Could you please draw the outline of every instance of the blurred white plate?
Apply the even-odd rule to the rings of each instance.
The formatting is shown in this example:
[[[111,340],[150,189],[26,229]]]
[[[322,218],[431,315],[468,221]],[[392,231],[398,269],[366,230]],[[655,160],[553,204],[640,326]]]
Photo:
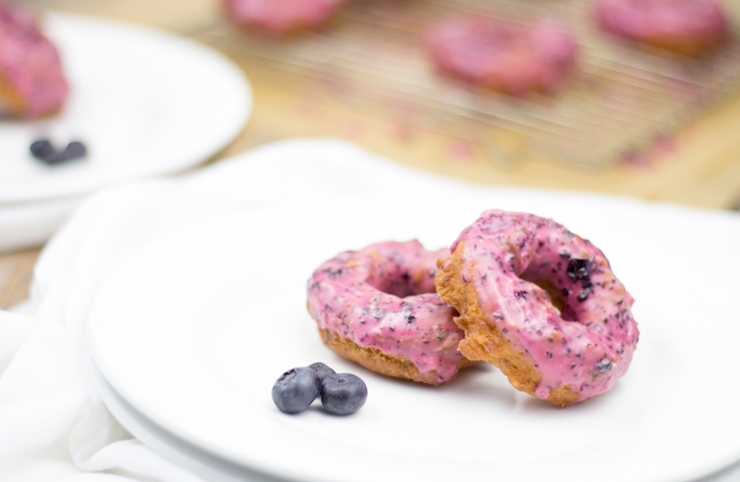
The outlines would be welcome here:
[[[45,200],[84,193],[118,182],[182,171],[206,160],[223,148],[239,134],[250,114],[252,105],[251,88],[239,68],[219,53],[195,42],[168,33],[126,23],[65,14],[53,14],[46,17],[45,30],[59,48],[71,89],[68,103],[61,114],[43,120],[23,121],[6,118],[0,119],[0,204]],[[62,148],[71,140],[80,140],[86,144],[89,154],[85,159],[50,167],[34,159],[29,152],[31,141],[48,136]]]
[[[351,201],[268,208],[198,226],[152,244],[121,264],[104,284],[95,301],[91,316],[91,339],[96,365],[116,392],[134,408],[165,431],[228,463],[279,477],[305,481],[474,480],[643,482],[686,481],[710,474],[740,459],[740,357],[736,357],[736,340],[740,338],[736,301],[740,287],[724,280],[712,267],[718,258],[732,266],[740,265],[739,254],[707,251],[710,241],[737,234],[740,219],[676,207],[624,202],[593,196],[561,196],[531,191],[501,190],[498,194],[457,197],[440,205],[403,198],[369,202]],[[497,370],[481,365],[463,372],[456,381],[437,388],[382,377],[343,360],[321,344],[315,324],[306,311],[306,281],[318,264],[345,249],[358,249],[372,242],[418,238],[431,249],[448,244],[483,210],[494,206],[551,216],[601,247],[636,300],[634,311],[642,335],[630,370],[610,393],[562,410],[514,390]],[[353,417],[334,417],[323,412],[317,404],[302,414],[288,417],[273,406],[270,395],[272,384],[283,371],[317,361],[363,376],[370,390],[367,404]]]

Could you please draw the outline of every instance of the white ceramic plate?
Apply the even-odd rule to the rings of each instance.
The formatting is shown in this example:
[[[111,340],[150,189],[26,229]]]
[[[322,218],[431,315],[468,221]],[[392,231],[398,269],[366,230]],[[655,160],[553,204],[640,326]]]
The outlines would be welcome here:
[[[59,48],[71,88],[68,104],[60,114],[43,120],[25,121],[0,118],[0,203],[35,201],[83,193],[118,182],[181,171],[204,161],[224,147],[240,132],[250,114],[252,105],[251,88],[239,68],[219,53],[195,42],[167,33],[135,25],[81,16],[54,14],[46,17],[46,31]],[[34,159],[29,152],[31,141],[48,136],[61,147],[71,140],[82,140],[90,153],[86,159],[50,167]]]
[[[143,443],[179,465],[201,476],[209,482],[275,482],[273,478],[263,476],[244,467],[224,459],[215,454],[203,450],[197,446],[172,434],[147,418],[118,394],[116,390],[110,385],[97,368],[93,366],[93,376],[98,390],[107,407],[120,423]]]
[[[739,232],[740,222],[736,217],[637,202],[628,203],[592,196],[559,196],[503,189],[499,194],[478,195],[434,206],[403,198],[369,202],[351,201],[262,209],[198,226],[150,245],[119,266],[101,288],[91,314],[91,340],[96,363],[109,383],[132,407],[170,433],[239,466],[290,479],[311,481],[444,480],[589,481],[687,481],[712,473],[740,458],[740,359],[735,352],[740,333],[736,304],[738,286],[722,279],[717,260],[737,267],[740,255],[709,250]],[[323,346],[306,308],[305,284],[314,268],[338,252],[385,240],[418,238],[430,248],[446,245],[483,210],[492,206],[527,211],[555,218],[604,249],[618,275],[637,300],[634,311],[642,336],[630,370],[610,393],[563,410],[513,390],[498,371],[481,365],[463,372],[455,382],[436,388],[385,378],[345,361]],[[284,415],[273,406],[269,390],[284,370],[317,361],[363,376],[369,388],[368,402],[356,415],[334,418],[316,406],[297,416]]]

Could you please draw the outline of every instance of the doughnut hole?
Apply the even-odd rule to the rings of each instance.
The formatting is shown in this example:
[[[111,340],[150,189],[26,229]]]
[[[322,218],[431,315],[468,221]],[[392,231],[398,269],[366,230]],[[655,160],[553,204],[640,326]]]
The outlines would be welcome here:
[[[579,293],[585,290],[589,293],[594,289],[590,279],[590,270],[594,268],[591,260],[584,260],[567,257],[561,257],[557,251],[550,250],[546,242],[517,276],[521,279],[531,283],[542,289],[547,295],[552,305],[557,311],[563,321],[572,322],[580,322],[577,313],[577,307],[573,306]],[[571,263],[580,266],[577,262],[581,262],[584,272],[576,274],[568,272]]]
[[[532,283],[543,289],[549,296],[552,304],[558,312],[563,320],[568,321],[577,321],[572,310],[568,309],[562,291],[555,286],[552,281],[541,277],[533,280],[529,280],[523,277],[523,279]]]
[[[375,252],[370,255],[374,258],[377,253],[378,259],[369,268],[367,283],[379,291],[402,298],[419,295],[435,293],[434,276],[437,270],[435,265],[431,263],[425,264],[419,260],[403,256],[399,252],[392,263],[380,263],[380,254]]]
[[[406,242],[389,241],[372,245],[362,250],[345,252],[321,265],[314,273],[308,284],[308,310],[318,325],[324,343],[340,355],[378,373],[389,376],[438,385],[452,379],[460,368],[470,364],[457,349],[464,335],[452,319],[459,314],[449,305],[442,301],[434,287],[437,260],[451,254],[447,248],[429,252],[416,240]]]

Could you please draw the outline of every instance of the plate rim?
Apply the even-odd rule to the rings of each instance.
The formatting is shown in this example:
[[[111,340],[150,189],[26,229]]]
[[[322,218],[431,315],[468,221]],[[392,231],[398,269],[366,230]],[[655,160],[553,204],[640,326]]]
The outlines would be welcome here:
[[[153,46],[166,50],[179,49],[183,51],[198,52],[196,57],[200,63],[206,58],[210,68],[218,69],[222,81],[220,87],[230,86],[230,93],[233,97],[233,105],[230,105],[230,122],[211,137],[193,148],[190,154],[170,159],[166,162],[157,162],[159,155],[151,155],[151,168],[105,176],[98,176],[91,181],[61,185],[52,183],[52,189],[46,188],[46,192],[39,192],[38,181],[25,182],[23,188],[9,190],[0,186],[0,206],[50,201],[88,194],[96,190],[124,182],[184,172],[203,163],[233,142],[241,132],[251,116],[254,106],[252,86],[241,68],[223,53],[201,42],[159,28],[127,21],[83,14],[53,11],[46,11],[41,17],[44,30],[59,24],[63,28],[77,27],[81,25],[91,25],[94,30],[104,26],[112,30],[115,36],[127,35],[146,36]],[[47,122],[54,122],[54,117],[50,117]],[[49,183],[46,177],[40,183]]]
[[[168,235],[163,238],[172,239],[182,234],[196,229],[200,229],[210,224],[217,224],[222,223],[227,219],[233,219],[243,217],[251,216],[254,211],[258,211],[269,210],[277,208],[279,210],[289,208],[294,203],[287,203],[282,205],[246,210],[228,214],[220,218],[198,223],[184,228]],[[572,196],[578,198],[597,198],[607,202],[620,202],[620,197],[596,195],[577,193],[567,193],[567,197]],[[728,465],[737,460],[737,456],[733,456],[725,466],[719,467],[714,466],[710,472],[705,469],[696,469],[703,471],[703,476],[708,476],[715,472],[720,471]],[[652,203],[627,198],[632,202],[631,208],[642,207],[650,205],[655,206],[659,206],[664,203]],[[274,473],[271,466],[267,465],[254,464],[251,468],[269,473]],[[526,192],[529,190],[523,189],[514,189],[506,188],[499,191],[505,191]],[[158,244],[162,242],[161,238],[138,250],[143,251],[153,244]],[[320,200],[313,204],[327,204],[335,201]],[[704,210],[688,207],[687,211],[695,212]],[[94,322],[94,318],[91,310],[90,327]],[[100,366],[102,371],[105,375],[105,363]],[[671,207],[675,206],[683,210],[684,206],[667,205]],[[93,307],[97,304],[98,296],[96,295]],[[237,460],[237,462],[243,464],[245,460]],[[95,353],[96,359],[96,363],[100,361]],[[281,475],[291,475],[284,472]],[[497,194],[493,192],[485,194]],[[474,195],[473,197],[479,197],[479,195]]]

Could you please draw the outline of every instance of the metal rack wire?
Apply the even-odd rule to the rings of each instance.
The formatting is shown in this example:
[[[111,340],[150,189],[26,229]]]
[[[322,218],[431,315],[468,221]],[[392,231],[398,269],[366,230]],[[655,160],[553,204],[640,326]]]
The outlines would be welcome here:
[[[593,21],[590,0],[357,0],[342,12],[330,29],[285,40],[268,39],[216,28],[203,32],[201,36],[222,48],[238,52],[272,68],[275,83],[300,81],[317,93],[365,108],[368,113],[451,134],[479,143],[498,166],[510,166],[528,157],[564,164],[580,170],[602,170],[628,158],[648,152],[657,141],[669,137],[708,106],[737,91],[740,84],[740,45],[735,34],[722,48],[704,58],[695,59],[619,41],[598,30]],[[522,23],[534,17],[547,16],[569,27],[579,47],[578,65],[566,87],[555,96],[534,95],[521,99],[470,86],[438,74],[429,60],[422,37],[431,21],[468,11]]]

